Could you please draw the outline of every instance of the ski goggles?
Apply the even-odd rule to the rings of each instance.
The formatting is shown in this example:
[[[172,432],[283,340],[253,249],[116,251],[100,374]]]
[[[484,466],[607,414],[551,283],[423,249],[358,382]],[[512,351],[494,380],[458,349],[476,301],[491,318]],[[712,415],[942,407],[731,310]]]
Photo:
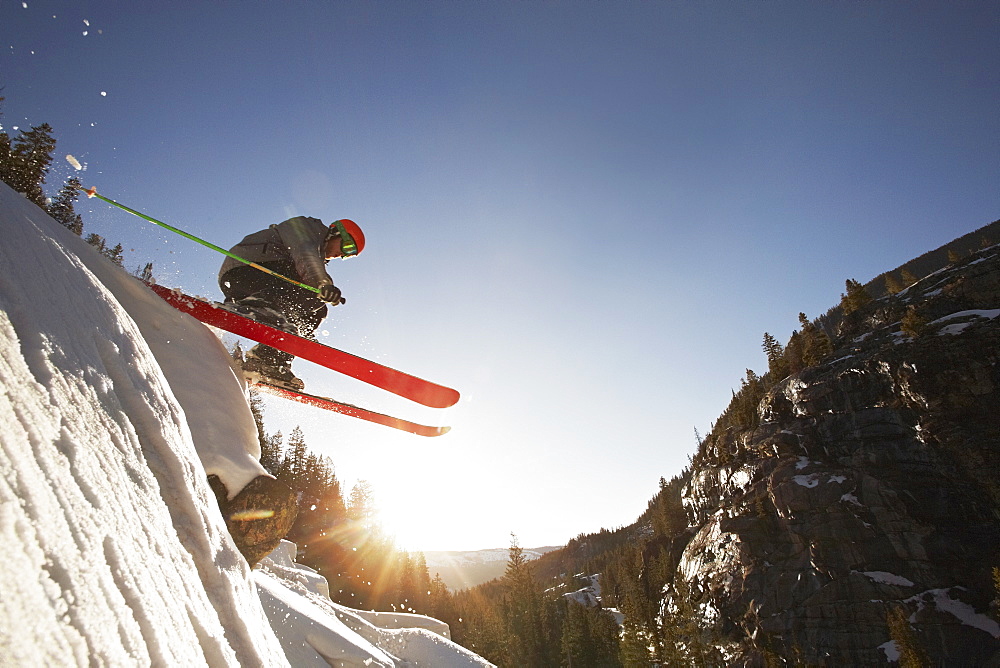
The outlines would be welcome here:
[[[340,239],[342,255],[346,257],[354,256],[358,254],[358,247],[356,242],[352,235],[347,232],[341,220],[338,220],[331,223],[331,230],[335,230]]]

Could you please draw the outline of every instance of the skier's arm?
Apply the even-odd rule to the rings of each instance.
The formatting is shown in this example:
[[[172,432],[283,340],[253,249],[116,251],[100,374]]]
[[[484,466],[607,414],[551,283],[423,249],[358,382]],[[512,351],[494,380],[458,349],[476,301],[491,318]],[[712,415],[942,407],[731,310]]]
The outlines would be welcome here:
[[[319,288],[328,285],[333,285],[333,281],[326,271],[323,251],[328,229],[319,219],[299,216],[285,221],[275,226],[294,263],[297,272],[304,283]]]

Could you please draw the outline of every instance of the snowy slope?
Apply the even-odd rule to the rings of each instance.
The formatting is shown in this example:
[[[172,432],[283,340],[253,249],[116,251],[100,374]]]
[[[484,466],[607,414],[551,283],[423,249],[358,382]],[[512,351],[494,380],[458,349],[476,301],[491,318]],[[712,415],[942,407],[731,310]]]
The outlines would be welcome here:
[[[428,629],[384,630],[360,614],[340,608],[302,584],[307,572],[287,558],[252,573],[232,542],[206,479],[207,472],[219,475],[232,495],[263,471],[257,462],[256,430],[241,384],[222,345],[204,326],[174,310],[19,195],[0,182],[0,540],[6,554],[0,565],[0,666],[124,665],[211,666],[412,665],[489,665]],[[432,619],[411,625],[435,628]]]

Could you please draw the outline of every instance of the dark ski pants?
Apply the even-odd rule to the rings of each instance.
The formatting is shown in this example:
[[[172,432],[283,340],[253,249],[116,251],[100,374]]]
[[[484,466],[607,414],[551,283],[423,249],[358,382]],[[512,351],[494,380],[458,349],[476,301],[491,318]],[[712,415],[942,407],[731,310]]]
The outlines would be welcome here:
[[[328,313],[327,305],[312,292],[249,266],[233,268],[220,277],[219,283],[227,304],[246,300],[270,307],[280,312],[298,335],[315,341],[315,331]],[[291,363],[292,355],[267,346],[259,345],[258,356],[272,359],[276,363]],[[298,279],[290,263],[264,263],[264,266],[285,276]],[[280,323],[264,322],[272,326]]]

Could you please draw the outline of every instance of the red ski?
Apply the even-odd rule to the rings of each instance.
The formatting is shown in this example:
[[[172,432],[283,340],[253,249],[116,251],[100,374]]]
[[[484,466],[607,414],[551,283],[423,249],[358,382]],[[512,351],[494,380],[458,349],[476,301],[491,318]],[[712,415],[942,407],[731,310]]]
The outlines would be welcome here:
[[[420,404],[434,408],[445,408],[455,404],[460,396],[458,391],[405,373],[304,338],[275,329],[205,300],[187,295],[177,290],[149,283],[150,288],[159,296],[176,308],[207,324],[284,351],[393,393]],[[364,411],[351,406],[355,410]]]
[[[397,429],[426,437],[433,437],[445,434],[449,431],[451,427],[433,427],[404,420],[324,397],[320,397],[257,381],[253,386],[268,393],[302,403]]]

